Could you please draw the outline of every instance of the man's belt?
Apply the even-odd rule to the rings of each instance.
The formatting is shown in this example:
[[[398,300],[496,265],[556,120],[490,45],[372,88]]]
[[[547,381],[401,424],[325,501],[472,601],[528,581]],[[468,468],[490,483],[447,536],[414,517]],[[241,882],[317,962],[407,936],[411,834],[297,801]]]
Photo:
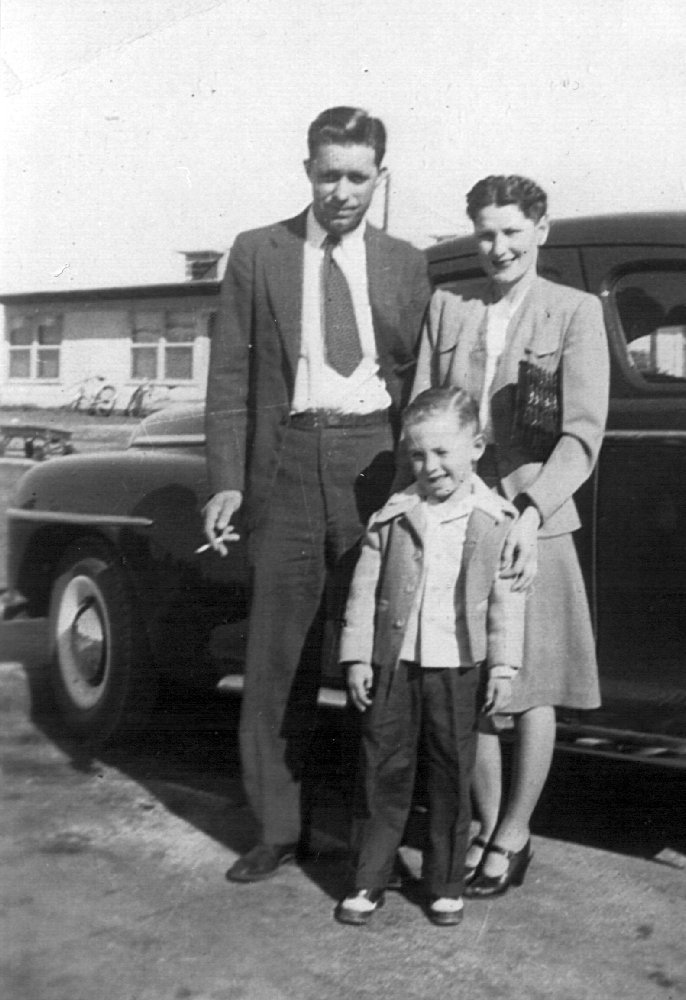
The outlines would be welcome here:
[[[388,410],[378,410],[366,413],[345,413],[338,411],[323,409],[314,409],[291,414],[288,422],[291,427],[299,429],[348,428],[386,425],[389,421],[389,415]]]

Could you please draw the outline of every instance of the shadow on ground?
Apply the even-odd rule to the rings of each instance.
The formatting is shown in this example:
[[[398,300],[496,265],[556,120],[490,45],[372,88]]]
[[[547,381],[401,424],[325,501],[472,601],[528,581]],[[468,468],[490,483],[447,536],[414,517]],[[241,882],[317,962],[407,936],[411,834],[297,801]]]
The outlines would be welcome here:
[[[89,748],[64,734],[45,695],[44,670],[27,669],[32,697],[32,720],[40,730],[64,752],[74,769],[87,774],[103,763],[129,776],[174,814],[234,852],[242,853],[254,843],[255,831],[241,786],[237,732],[239,700],[172,687],[167,690],[147,729],[129,742],[106,748]],[[536,813],[532,832],[537,836],[650,859],[666,849],[686,854],[685,773],[640,762],[607,760],[558,751],[547,786]],[[313,738],[311,765],[305,784],[305,810],[310,819],[309,853],[301,865],[307,876],[335,900],[347,884],[347,836],[356,749],[355,727],[343,712],[321,712],[319,727]],[[420,787],[405,836],[406,845],[421,849],[426,819]],[[405,892],[412,901],[417,891],[410,880]],[[505,746],[505,766],[509,772],[509,749]]]

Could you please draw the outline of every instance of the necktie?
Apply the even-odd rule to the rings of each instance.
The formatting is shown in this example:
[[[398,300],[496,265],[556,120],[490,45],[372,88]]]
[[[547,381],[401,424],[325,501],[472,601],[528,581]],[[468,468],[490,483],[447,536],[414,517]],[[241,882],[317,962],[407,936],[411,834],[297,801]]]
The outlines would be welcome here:
[[[361,344],[350,291],[346,278],[333,256],[333,251],[338,241],[328,235],[323,245],[324,253],[321,272],[321,286],[325,357],[327,364],[346,378],[354,372],[362,358]]]

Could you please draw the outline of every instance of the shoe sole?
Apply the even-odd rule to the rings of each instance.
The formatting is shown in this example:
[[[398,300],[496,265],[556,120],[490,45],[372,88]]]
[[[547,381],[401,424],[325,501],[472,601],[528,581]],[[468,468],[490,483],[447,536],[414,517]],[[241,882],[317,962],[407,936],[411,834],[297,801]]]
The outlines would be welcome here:
[[[449,913],[444,913],[428,911],[428,919],[434,926],[443,927],[454,927],[460,925],[463,919],[463,912],[459,910],[457,914]]]
[[[383,898],[375,905],[374,909],[366,911],[355,911],[343,908],[339,905],[334,912],[334,917],[337,922],[350,926],[363,926],[369,923],[374,914],[384,905],[385,900]]]
[[[251,874],[247,872],[244,874],[237,873],[233,874],[230,868],[226,873],[225,878],[229,881],[243,884],[263,881],[275,876],[281,867],[294,862],[297,854],[293,853],[285,856],[277,863],[276,867],[267,872],[259,874]]]

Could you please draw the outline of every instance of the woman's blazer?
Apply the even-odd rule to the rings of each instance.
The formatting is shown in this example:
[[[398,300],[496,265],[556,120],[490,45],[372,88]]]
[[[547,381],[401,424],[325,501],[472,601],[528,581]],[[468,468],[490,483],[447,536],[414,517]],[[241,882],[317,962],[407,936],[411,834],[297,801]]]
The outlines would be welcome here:
[[[607,416],[609,389],[609,357],[600,301],[593,295],[537,277],[511,321],[504,350],[498,362],[490,392],[496,466],[504,495],[511,500],[521,493],[527,493],[542,515],[541,536],[555,535],[578,529],[580,523],[572,496],[591,474],[599,452]],[[494,301],[491,283],[482,281],[455,290],[441,289],[434,292],[423,330],[412,396],[431,386],[458,385],[480,400],[486,364],[485,335],[487,306]],[[539,462],[512,441],[519,363],[523,358],[550,372],[561,369],[562,427],[560,437],[546,463]]]

